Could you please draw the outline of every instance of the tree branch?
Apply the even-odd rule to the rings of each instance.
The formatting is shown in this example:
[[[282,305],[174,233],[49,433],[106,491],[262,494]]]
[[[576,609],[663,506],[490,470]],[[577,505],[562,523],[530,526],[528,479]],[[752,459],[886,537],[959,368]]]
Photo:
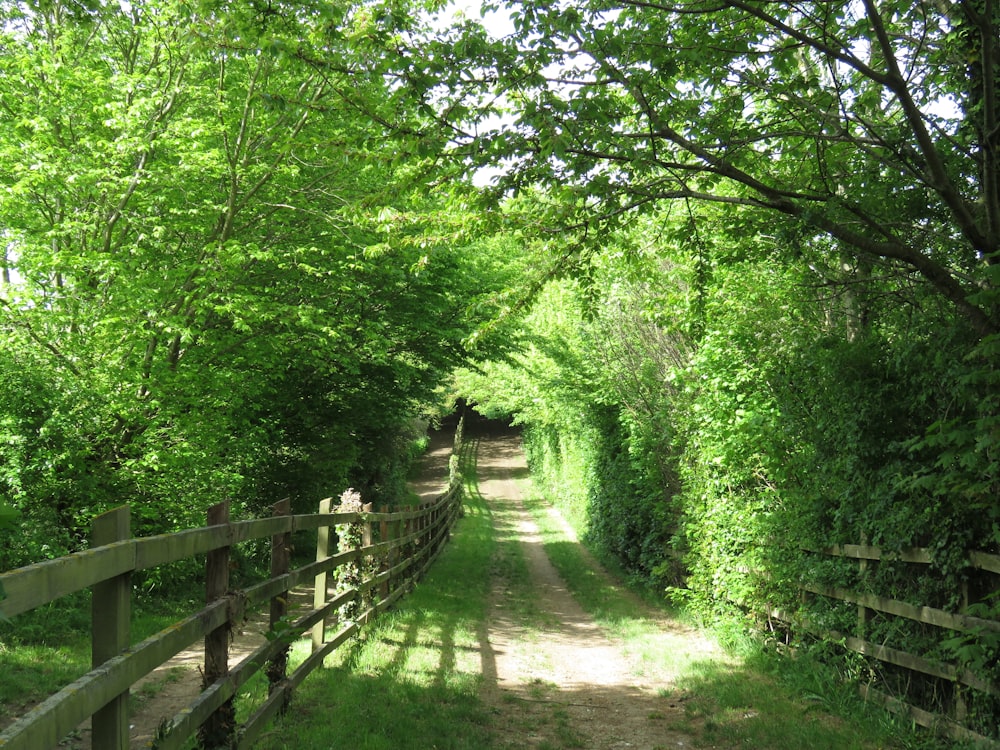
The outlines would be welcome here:
[[[995,239],[991,240],[980,228],[969,204],[964,200],[949,176],[939,152],[925,125],[923,116],[913,99],[899,66],[897,58],[882,18],[873,0],[864,0],[864,5],[888,69],[884,84],[897,98],[927,166],[928,182],[947,205],[955,218],[963,234],[981,254],[990,255],[997,250]]]
[[[48,351],[76,377],[82,377],[82,373],[70,359],[56,346],[39,335],[29,321],[22,318],[16,321],[16,325],[22,328],[34,342],[41,346]],[[5,308],[13,315],[19,315],[16,309],[5,297],[0,297],[0,304]]]

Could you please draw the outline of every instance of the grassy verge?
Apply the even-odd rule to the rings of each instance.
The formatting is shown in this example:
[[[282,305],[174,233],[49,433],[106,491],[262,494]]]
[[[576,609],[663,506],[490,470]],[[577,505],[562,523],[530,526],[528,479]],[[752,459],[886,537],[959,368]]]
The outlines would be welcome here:
[[[470,498],[452,539],[428,575],[398,609],[383,616],[360,640],[342,648],[327,660],[326,669],[311,676],[296,693],[288,719],[275,725],[258,746],[265,748],[452,748],[459,750],[491,747],[487,712],[479,698],[482,667],[480,649],[485,648],[485,619],[495,544],[490,516],[478,491],[472,448],[465,457]],[[32,706],[90,669],[90,600],[82,594],[0,624],[0,728]],[[176,621],[178,607],[191,612],[192,606],[169,597],[157,602],[145,603],[133,612],[133,643]],[[241,720],[267,696],[267,678],[260,673],[249,681],[236,705]],[[132,693],[132,710],[155,698],[179,673],[172,672]],[[289,664],[293,668],[309,655],[309,641],[294,643]],[[506,554],[497,564],[517,567],[517,560]]]
[[[569,539],[542,499],[534,495],[527,503],[541,532],[545,551],[575,597],[612,639],[617,640],[636,665],[636,678],[639,683],[646,677],[669,680],[675,687],[667,693],[673,705],[683,705],[683,718],[670,728],[691,735],[701,747],[806,748],[817,750],[871,750],[886,748],[941,748],[941,741],[916,733],[881,710],[865,705],[849,687],[841,684],[825,666],[804,659],[780,661],[749,638],[728,637],[731,648],[712,652],[692,647],[691,632],[683,628],[665,628],[662,621],[669,613],[651,611],[649,605],[595,569],[578,544]]]
[[[29,708],[84,674],[91,669],[90,612],[89,593],[82,592],[18,616],[7,622],[0,623],[0,727],[5,726]],[[185,607],[189,610],[200,605],[191,605],[186,598],[169,598],[139,603],[133,613],[131,629],[133,644],[177,621],[177,610]],[[149,700],[140,696],[137,701]]]
[[[272,727],[257,746],[263,750],[326,750],[337,746],[367,750],[427,750],[484,750],[493,746],[488,714],[479,697],[482,678],[482,650],[486,648],[484,623],[490,590],[491,562],[495,548],[491,518],[477,491],[475,475],[467,464],[464,472],[469,489],[465,517],[458,522],[452,539],[426,576],[396,610],[382,616],[361,640],[337,650],[327,661],[325,668],[307,679],[296,693],[290,713]],[[302,654],[307,646],[299,644],[295,649]]]
[[[0,623],[0,727],[4,726],[28,708],[86,672],[90,667],[90,642],[89,597],[79,595],[16,617],[11,621]]]

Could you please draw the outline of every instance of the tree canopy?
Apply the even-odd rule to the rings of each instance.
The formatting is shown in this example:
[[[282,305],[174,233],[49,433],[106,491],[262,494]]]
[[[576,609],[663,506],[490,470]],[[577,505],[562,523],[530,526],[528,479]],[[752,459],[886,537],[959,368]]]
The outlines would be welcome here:
[[[956,307],[982,337],[998,331],[995,293],[1000,252],[1000,45],[1000,9],[985,0],[938,3],[729,2],[714,0],[669,3],[591,0],[583,3],[512,2],[488,7],[510,11],[516,31],[498,40],[471,22],[443,43],[439,56],[465,55],[465,64],[447,62],[424,72],[448,80],[453,103],[445,115],[474,109],[479,115],[466,124],[456,119],[459,146],[473,163],[504,164],[498,193],[542,185],[551,204],[550,225],[594,237],[627,217],[679,198],[753,208],[758,227],[767,226],[777,245],[794,254],[804,245],[825,246],[825,254],[850,258],[852,266],[877,264],[892,274],[915,276]],[[489,120],[482,112],[491,108],[505,118]]]
[[[37,527],[59,529],[49,555],[73,546],[86,518],[109,505],[130,500],[134,516],[151,529],[199,520],[204,507],[230,495],[254,508],[282,493],[301,498],[338,492],[350,481],[373,498],[392,499],[400,489],[406,449],[395,442],[419,413],[431,408],[440,380],[463,355],[462,343],[493,310],[492,296],[502,287],[502,262],[472,247],[462,183],[443,184],[418,123],[425,119],[392,69],[396,46],[417,12],[396,4],[150,2],[130,3],[21,2],[4,4],[0,16],[0,240],[4,249],[0,320],[6,343],[0,356],[0,431],[3,454],[0,490]]]
[[[857,566],[816,567],[801,546],[871,543],[890,550],[933,545],[936,575],[917,580],[905,569],[882,564],[872,576],[929,606],[991,605],[966,565],[968,549],[1000,550],[998,462],[1000,426],[1000,6],[990,0],[887,2],[520,0],[483,6],[512,16],[512,31],[497,35],[474,19],[434,22],[442,3],[404,0],[226,2],[222,0],[24,0],[0,4],[0,532],[23,535],[23,545],[0,544],[0,569],[81,548],[89,518],[112,505],[131,502],[139,534],[201,522],[204,507],[226,497],[251,514],[289,494],[302,510],[349,485],[379,503],[401,498],[414,436],[456,394],[522,424],[533,472],[592,542],[635,574],[711,615],[727,607],[749,612],[796,607],[836,629],[857,620],[856,606],[826,609],[795,599],[793,583],[807,573],[836,585],[853,581]],[[965,644],[901,626],[911,651],[929,659],[973,653]],[[872,640],[896,638],[896,626],[874,623]],[[1000,715],[984,694],[977,717]]]

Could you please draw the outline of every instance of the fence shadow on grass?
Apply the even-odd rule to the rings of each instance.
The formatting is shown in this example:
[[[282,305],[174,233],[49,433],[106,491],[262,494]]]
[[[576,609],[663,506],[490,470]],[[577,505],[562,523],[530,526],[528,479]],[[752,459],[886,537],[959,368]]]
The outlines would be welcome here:
[[[423,750],[434,748],[460,750],[484,750],[495,746],[491,728],[492,715],[479,696],[484,681],[484,627],[491,580],[491,562],[495,549],[491,515],[476,490],[475,465],[468,460],[475,451],[462,451],[465,490],[464,517],[455,527],[453,537],[426,576],[398,608],[385,614],[363,638],[355,639],[330,658],[317,678],[302,685],[288,714],[261,738],[259,747],[264,750],[354,747],[376,750]]]
[[[482,663],[481,624],[484,620],[492,545],[488,530],[489,516],[473,502],[467,509],[465,519],[457,527],[455,537],[427,576],[397,610],[386,613],[365,636],[345,645],[314,680],[303,683],[288,714],[259,740],[263,750],[351,747],[392,750],[425,750],[432,747],[459,750],[484,750],[493,746],[490,712],[480,699]]]

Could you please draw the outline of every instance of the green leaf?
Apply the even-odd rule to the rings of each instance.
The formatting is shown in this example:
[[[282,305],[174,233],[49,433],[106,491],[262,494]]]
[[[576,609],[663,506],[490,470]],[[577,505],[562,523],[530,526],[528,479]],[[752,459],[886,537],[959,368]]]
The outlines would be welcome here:
[[[9,529],[13,528],[22,514],[19,510],[8,505],[0,501],[0,530]]]

